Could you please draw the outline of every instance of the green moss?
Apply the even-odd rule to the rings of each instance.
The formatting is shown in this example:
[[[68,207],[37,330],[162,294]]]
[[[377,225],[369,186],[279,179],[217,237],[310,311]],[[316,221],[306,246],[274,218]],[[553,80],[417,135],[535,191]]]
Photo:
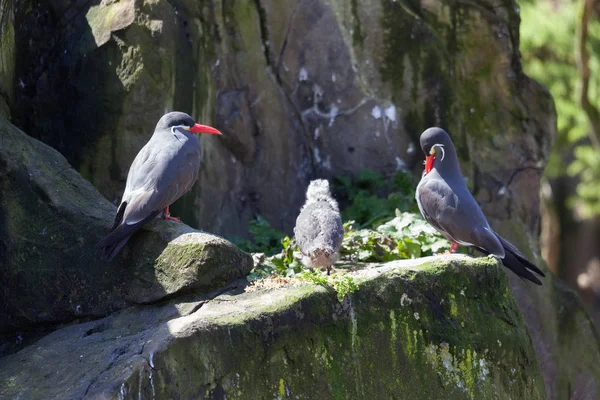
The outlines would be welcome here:
[[[101,46],[110,39],[110,35],[112,31],[114,19],[122,14],[127,6],[121,3],[114,3],[109,5],[99,5],[90,7],[86,15],[86,19],[97,45]]]
[[[16,62],[15,57],[16,50],[15,43],[15,35],[13,23],[14,18],[12,10],[5,9],[4,7],[12,7],[12,4],[0,5],[0,114],[8,118],[10,115],[10,108],[13,97],[14,89],[15,67]]]
[[[206,246],[204,243],[178,244],[170,243],[160,255],[157,260],[156,267],[159,270],[169,270],[173,265],[183,266],[188,265],[203,255]]]
[[[362,31],[361,22],[358,13],[358,7],[357,0],[351,0],[351,9],[353,21],[353,30],[352,35],[353,43],[356,47],[357,45],[362,47],[364,42],[365,37]]]
[[[310,285],[243,295],[235,301],[206,305],[196,315],[199,324],[210,320],[210,329],[186,334],[165,351],[154,355],[155,371],[160,371],[155,385],[166,388],[165,396],[180,382],[195,383],[178,394],[184,396],[202,386],[205,398],[224,391],[231,398],[287,397],[328,398],[354,398],[369,395],[379,398],[515,398],[545,398],[544,389],[532,344],[512,296],[507,296],[507,279],[493,259],[436,259],[426,263],[382,269],[378,274],[365,275],[358,279],[359,289],[340,304],[332,293],[319,286]],[[133,388],[140,387],[135,373],[126,385]],[[452,314],[449,300],[454,295],[456,315]],[[229,377],[240,375],[233,387]],[[148,387],[147,377],[142,376],[142,387]]]

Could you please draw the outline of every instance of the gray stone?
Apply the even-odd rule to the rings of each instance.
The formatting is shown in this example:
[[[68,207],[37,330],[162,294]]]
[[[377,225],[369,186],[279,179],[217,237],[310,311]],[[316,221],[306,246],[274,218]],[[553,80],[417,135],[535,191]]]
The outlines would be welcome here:
[[[229,280],[245,276],[253,266],[252,258],[229,242],[215,235],[197,231],[183,224],[158,220],[153,222],[132,238],[122,253],[111,263],[101,262],[92,247],[107,233],[116,212],[115,207],[100,195],[95,188],[75,171],[58,152],[24,134],[0,116],[0,252],[0,333],[33,328],[40,324],[49,325],[80,318],[105,316],[109,312],[134,304],[155,302],[170,296],[197,290],[206,290],[221,286]]]
[[[317,399],[343,398],[452,399],[477,398],[546,399],[544,386],[532,342],[501,267],[488,258],[472,259],[460,255],[374,265],[351,274],[359,289],[339,302],[333,289],[292,280],[286,286],[246,293],[240,288],[224,293],[210,301],[177,301],[163,306],[137,307],[100,320],[60,329],[18,353],[4,358],[0,364],[0,397],[36,399],[69,398],[102,399],[174,398],[183,399],[225,398],[240,399],[306,398]]]
[[[516,1],[477,0],[467,1],[307,0],[236,2],[94,0],[90,2],[53,0],[51,13],[41,4],[24,14],[25,7],[16,16],[17,69],[27,90],[17,90],[12,115],[15,122],[28,133],[59,149],[69,161],[113,203],[121,196],[129,166],[165,109],[186,111],[203,123],[213,123],[224,133],[222,139],[205,141],[199,184],[173,207],[173,213],[192,224],[224,235],[247,235],[247,219],[257,214],[290,234],[310,178],[356,173],[369,167],[389,176],[402,167],[418,175],[422,170],[417,137],[427,126],[441,126],[451,134],[459,154],[463,173],[494,228],[539,264],[539,184],[556,130],[556,114],[550,93],[523,73],[519,53],[519,13]],[[575,394],[598,398],[600,348],[597,333],[576,295],[549,276],[542,290],[510,281],[534,339],[550,400]],[[71,227],[73,237],[89,237],[90,226]],[[40,299],[39,308],[53,309],[54,297]],[[108,18],[117,8],[122,11],[116,21]],[[104,279],[120,276],[117,268]],[[41,254],[48,255],[58,249],[45,249]]]

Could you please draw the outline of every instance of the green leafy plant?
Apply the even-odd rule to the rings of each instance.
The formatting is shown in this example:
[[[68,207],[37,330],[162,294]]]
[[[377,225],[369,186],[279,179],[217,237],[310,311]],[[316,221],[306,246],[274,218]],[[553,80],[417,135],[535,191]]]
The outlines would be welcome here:
[[[295,241],[286,236],[280,241],[281,246],[279,253],[268,257],[258,257],[258,261],[248,277],[248,281],[252,281],[270,276],[276,274],[286,277],[292,277],[302,271],[303,267],[294,257],[293,253],[298,250],[295,244]]]
[[[336,292],[338,301],[342,302],[345,296],[358,290],[358,285],[351,276],[339,274],[327,275],[323,272],[316,270],[305,270],[297,276],[299,279],[311,282],[315,284],[332,288]]]
[[[401,259],[416,258],[432,255],[438,252],[449,249],[450,243],[438,233],[424,220],[418,215],[412,213],[396,211],[396,217],[386,223],[379,226],[376,230],[364,229],[354,230],[353,220],[345,224],[345,236],[341,251],[344,259],[362,262],[384,262]]]
[[[552,94],[556,104],[558,133],[545,173],[548,178],[556,178],[566,174],[578,178],[577,196],[572,196],[567,203],[572,207],[582,211],[585,218],[600,213],[600,169],[600,157],[588,142],[587,138],[591,128],[589,121],[579,100],[582,77],[577,67],[576,57],[578,25],[581,19],[581,9],[583,2],[573,2],[565,1],[556,3],[538,0],[530,0],[521,4],[520,47],[524,69],[527,74],[546,86]],[[588,85],[590,103],[595,109],[600,108],[600,20],[595,17],[590,19],[588,27],[589,36],[585,44],[589,51],[589,65],[590,73]]]
[[[231,238],[231,241],[244,251],[252,253],[264,253],[268,255],[278,254],[281,250],[282,241],[285,237],[284,233],[272,227],[266,219],[265,219],[259,215],[255,218],[249,220],[249,232],[251,236],[251,239],[247,239],[236,237]]]
[[[404,172],[399,172],[390,179],[386,179],[380,174],[371,170],[364,170],[359,172],[356,178],[343,175],[336,176],[334,182],[334,192],[343,209],[342,216],[345,221],[352,220],[361,228],[369,227],[374,228],[393,218],[396,208],[405,211],[417,211],[417,206],[414,198],[415,186],[411,176]]]
[[[346,294],[350,294],[358,290],[358,285],[351,276],[345,275],[340,276],[336,275],[333,282],[334,288],[337,294],[338,301],[342,302]]]
[[[340,260],[354,262],[383,262],[427,256],[449,249],[449,242],[436,232],[418,213],[414,193],[415,188],[411,176],[402,172],[387,180],[374,171],[367,170],[359,173],[355,179],[344,176],[337,176],[334,191],[342,209],[343,220],[351,220],[344,224],[345,233],[340,252]],[[245,239],[234,241],[244,250],[255,253],[255,267],[247,278],[250,282],[270,277],[296,278],[331,287],[335,290],[341,302],[345,294],[354,292],[358,287],[351,277],[342,273],[334,273],[330,277],[319,271],[309,271],[294,257],[300,255],[294,240],[275,229],[264,219],[259,216],[250,222],[251,240]]]
[[[576,159],[569,165],[567,172],[573,176],[579,176],[580,182],[576,189],[578,198],[572,197],[569,200],[569,206],[576,207],[580,202],[583,206],[581,210],[583,217],[590,217],[600,214],[600,158],[597,151],[591,146],[578,146],[575,150]]]

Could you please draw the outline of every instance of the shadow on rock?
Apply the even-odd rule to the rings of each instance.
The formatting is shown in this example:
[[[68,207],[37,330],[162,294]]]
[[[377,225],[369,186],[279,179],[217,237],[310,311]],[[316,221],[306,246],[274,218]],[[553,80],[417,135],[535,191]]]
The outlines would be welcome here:
[[[0,117],[0,248],[3,267],[0,272],[0,333],[3,337],[0,352],[10,352],[22,345],[41,327],[51,327],[71,321],[102,317],[114,311],[136,304],[152,303],[195,290],[206,290],[221,286],[231,279],[242,277],[250,271],[253,265],[252,258],[224,239],[210,234],[196,231],[186,225],[157,220],[151,223],[135,236],[119,256],[110,263],[100,261],[93,247],[107,232],[112,223],[116,209],[73,169],[59,153],[25,134]]]

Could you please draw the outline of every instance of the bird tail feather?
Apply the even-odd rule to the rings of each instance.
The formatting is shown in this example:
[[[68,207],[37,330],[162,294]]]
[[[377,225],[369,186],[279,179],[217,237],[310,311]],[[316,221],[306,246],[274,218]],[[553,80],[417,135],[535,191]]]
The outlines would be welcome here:
[[[532,273],[532,271],[545,278],[545,274],[534,264],[530,261],[511,243],[506,240],[496,233],[495,233],[502,245],[505,251],[505,256],[503,260],[503,264],[517,275],[522,278],[541,286],[542,282]]]
[[[119,207],[116,214],[114,222],[110,230],[111,232],[114,231],[117,227],[122,221],[124,214],[126,208],[128,203],[126,202],[122,202]]]
[[[152,213],[142,220],[135,224],[127,225],[129,224],[121,224],[113,228],[111,233],[99,242],[94,248],[100,253],[99,259],[106,261],[110,261],[122,248],[127,242],[130,237],[145,224],[158,215],[162,211],[153,211]]]

